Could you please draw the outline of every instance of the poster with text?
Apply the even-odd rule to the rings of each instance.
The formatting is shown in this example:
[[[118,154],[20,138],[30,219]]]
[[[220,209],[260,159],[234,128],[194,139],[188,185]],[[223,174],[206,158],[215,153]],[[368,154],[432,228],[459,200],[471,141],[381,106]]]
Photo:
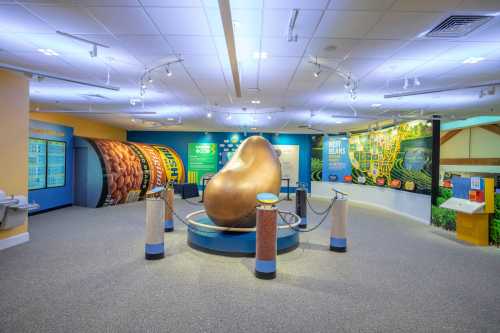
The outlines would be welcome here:
[[[55,141],[49,140],[47,143],[47,187],[60,187],[65,185],[66,169],[66,143],[61,141]]]
[[[188,143],[188,182],[191,183],[201,184],[202,177],[208,174],[215,174],[217,171],[218,161],[217,144],[213,143]]]
[[[290,178],[290,186],[295,186],[299,179],[299,145],[273,145],[279,155],[279,159],[281,164],[281,178]]]
[[[349,145],[348,137],[327,137],[323,140],[325,145],[324,152],[325,155],[323,159],[325,167],[323,169],[323,181],[338,181],[343,182],[346,176],[351,176],[351,164],[348,153]]]
[[[321,181],[323,177],[322,178],[323,162],[323,153],[324,135],[312,135],[311,138],[311,181]]]
[[[33,190],[45,188],[46,186],[46,140],[30,138],[29,141],[29,169],[28,186],[29,190]]]

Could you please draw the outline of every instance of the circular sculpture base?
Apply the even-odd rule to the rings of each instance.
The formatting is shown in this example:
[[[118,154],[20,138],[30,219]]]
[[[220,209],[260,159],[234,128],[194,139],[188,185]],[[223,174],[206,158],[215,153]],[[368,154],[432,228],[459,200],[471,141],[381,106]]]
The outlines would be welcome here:
[[[251,257],[255,255],[256,234],[254,228],[249,228],[250,231],[245,232],[239,231],[223,231],[208,229],[215,224],[205,215],[198,215],[190,219],[196,221],[198,225],[207,225],[208,228],[198,227],[188,229],[188,245],[195,249],[205,252],[227,256],[240,257]],[[299,233],[289,228],[279,228],[277,235],[277,250],[278,254],[285,253],[293,250],[299,246]]]

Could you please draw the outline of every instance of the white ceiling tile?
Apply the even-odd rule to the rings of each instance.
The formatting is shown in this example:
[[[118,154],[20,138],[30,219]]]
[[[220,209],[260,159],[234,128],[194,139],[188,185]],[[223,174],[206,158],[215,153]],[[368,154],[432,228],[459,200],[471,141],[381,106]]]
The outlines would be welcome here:
[[[39,48],[46,49],[51,49],[58,53],[63,54],[67,54],[76,53],[88,55],[88,53],[91,48],[89,44],[78,41],[55,33],[49,34],[23,34],[18,37],[25,41],[35,45]]]
[[[0,29],[8,32],[21,33],[49,33],[54,31],[53,28],[35,16],[30,13],[25,9],[18,5],[0,5]]]
[[[423,12],[440,11],[451,11],[455,9],[463,0],[438,0],[440,1],[432,0],[421,0],[417,1],[411,0],[397,0],[395,4],[391,8],[391,10],[398,11],[419,11]]]
[[[406,41],[398,40],[391,40],[369,39],[365,39],[353,48],[350,54],[350,58],[365,58],[384,59],[389,57],[396,53],[400,47],[404,45]]]
[[[69,33],[76,34],[80,33],[83,34],[92,34],[107,33],[103,26],[90,16],[86,10],[78,7],[70,6],[60,6],[30,5],[26,7],[33,13],[42,19],[56,29]]]
[[[114,34],[158,34],[158,32],[150,21],[143,9],[139,7],[88,7],[92,14]]]
[[[328,58],[342,58],[348,54],[354,46],[358,44],[360,40],[352,39],[343,39],[321,38],[313,38],[310,43],[307,50],[307,55]]]
[[[92,6],[139,6],[139,2],[136,0],[71,0],[69,1],[77,5]],[[45,0],[41,0],[38,2],[45,2]],[[60,0],[56,0],[58,1],[53,1],[56,2],[60,2]]]
[[[262,19],[261,10],[253,9],[232,9],[232,16],[233,22],[239,22],[234,27],[234,32],[236,36],[260,36],[261,30],[261,25]],[[219,31],[217,34],[222,35]],[[219,21],[221,20],[219,15]]]
[[[263,35],[270,37],[282,37],[286,38],[288,31],[288,26],[290,15],[290,10],[269,9],[264,11],[264,16]],[[321,11],[315,10],[304,10],[299,12],[294,29],[294,33],[301,37],[308,37],[312,36],[321,17]]]
[[[302,38],[298,38],[297,42],[288,42],[286,38],[283,37],[279,38],[262,38],[262,50],[267,52],[272,56],[281,56],[298,57],[302,57],[309,40]]]
[[[142,5],[146,6],[165,7],[202,7],[203,4],[201,0],[181,0],[183,1],[175,0],[141,0]]]
[[[163,34],[170,35],[209,35],[209,26],[204,12],[202,8],[170,8],[148,7],[146,9],[153,20]]]
[[[176,53],[184,54],[207,55],[213,55],[217,53],[212,38],[208,36],[167,36],[166,38]]]
[[[374,27],[372,31],[368,34],[367,38],[392,39],[410,39],[415,38],[422,33],[432,28],[444,18],[442,14],[430,13],[402,12],[388,12]]]
[[[389,9],[396,0],[336,0],[330,2],[329,8],[337,10],[364,10],[381,11]]]
[[[342,38],[362,38],[368,33],[379,20],[383,13],[377,12],[351,11],[329,11],[326,11],[315,35],[317,37]]]
[[[497,0],[465,0],[459,5],[458,9],[462,10],[483,11],[500,11],[500,2]]]
[[[25,39],[22,34],[0,33],[0,48],[2,51],[15,52],[32,52],[36,51],[38,47],[34,44]]]
[[[291,9],[295,8],[300,9],[318,9],[322,10],[325,9],[328,3],[328,0],[264,0],[264,8]]]
[[[400,59],[421,59],[425,60],[431,59],[440,55],[454,47],[453,44],[446,41],[436,40],[415,40],[407,43],[393,55],[393,58]]]
[[[448,51],[440,56],[439,59],[446,60],[451,60],[462,61],[470,57],[486,57],[500,48],[500,42],[495,43],[487,42],[448,42],[453,48]]]
[[[489,22],[482,27],[479,28],[463,38],[468,41],[481,41],[498,42],[500,34],[500,16],[497,16]]]
[[[173,53],[171,49],[162,37],[158,35],[143,35],[139,36],[135,35],[129,36],[123,35],[118,37],[118,39],[124,49],[128,51],[130,54],[137,55],[160,55],[167,56]]]
[[[414,69],[411,73],[412,76],[416,76],[425,78],[428,77],[436,77],[441,75],[462,65],[461,61],[444,60],[440,59],[436,59],[431,61],[430,61],[423,64]]]

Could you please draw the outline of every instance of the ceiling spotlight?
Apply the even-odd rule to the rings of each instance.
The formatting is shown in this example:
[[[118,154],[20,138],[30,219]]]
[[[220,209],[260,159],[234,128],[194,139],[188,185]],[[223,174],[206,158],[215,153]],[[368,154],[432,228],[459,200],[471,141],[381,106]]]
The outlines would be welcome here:
[[[253,54],[253,58],[256,59],[267,59],[268,55],[268,53],[266,52],[254,52]]]
[[[210,112],[211,111],[207,112],[206,116],[208,117],[206,118],[211,118],[212,117],[212,113]]]
[[[165,69],[167,77],[171,77],[172,76],[172,72],[170,70],[168,65]]]
[[[226,118],[227,120],[231,120],[232,118],[232,116],[229,112]]]
[[[142,83],[141,85],[141,89],[144,89],[144,91],[147,87],[145,83]]]
[[[130,105],[135,106],[136,104],[141,102],[141,99],[139,98],[132,98],[129,100],[130,104]]]
[[[251,103],[254,104],[260,104],[260,100],[252,100]]]
[[[148,79],[148,83],[153,83],[153,80],[150,76]]]
[[[485,60],[485,58],[481,57],[470,57],[466,59],[462,62],[465,64],[475,64],[481,61]]]
[[[270,120],[272,119],[272,117],[269,113],[269,115],[267,115],[267,119]]]
[[[415,77],[414,80],[414,86],[420,86],[421,84],[421,83],[418,78],[419,77]]]
[[[403,89],[406,89],[404,90],[408,89],[409,84],[408,79],[409,78],[405,78],[404,81]]]
[[[316,78],[320,77],[321,71],[319,70],[314,72],[313,73],[314,77]]]
[[[89,53],[92,58],[97,57],[98,53],[97,52],[97,45],[95,44],[94,43],[91,51],[89,51]]]

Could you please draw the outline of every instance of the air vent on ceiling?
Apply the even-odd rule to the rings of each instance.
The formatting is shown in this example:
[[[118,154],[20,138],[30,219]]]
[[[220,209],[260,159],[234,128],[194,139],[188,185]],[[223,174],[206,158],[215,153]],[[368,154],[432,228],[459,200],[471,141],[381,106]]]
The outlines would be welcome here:
[[[436,27],[426,34],[426,37],[449,38],[456,38],[465,36],[486,23],[494,17],[492,16],[468,15],[454,15],[449,17],[438,25]]]

